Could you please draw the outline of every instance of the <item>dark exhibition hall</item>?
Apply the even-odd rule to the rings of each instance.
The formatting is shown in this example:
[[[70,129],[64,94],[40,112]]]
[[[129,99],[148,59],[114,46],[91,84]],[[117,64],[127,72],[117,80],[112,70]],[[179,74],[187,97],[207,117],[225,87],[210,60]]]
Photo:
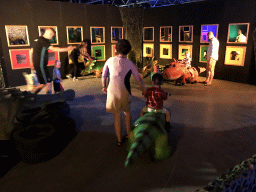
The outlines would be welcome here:
[[[190,192],[256,192],[256,100],[256,0],[1,0],[0,5],[0,181],[0,192]]]

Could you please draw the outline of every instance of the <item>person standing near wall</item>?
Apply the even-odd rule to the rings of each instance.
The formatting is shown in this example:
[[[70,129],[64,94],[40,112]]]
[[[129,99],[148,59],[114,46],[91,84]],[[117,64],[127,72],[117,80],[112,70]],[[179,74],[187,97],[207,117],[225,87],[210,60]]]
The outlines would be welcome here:
[[[47,89],[47,94],[51,94],[52,92],[52,79],[47,68],[48,60],[48,50],[50,50],[54,52],[68,52],[69,50],[73,50],[74,48],[75,47],[71,46],[65,48],[55,47],[51,46],[49,40],[50,40],[54,37],[55,33],[54,29],[52,28],[47,28],[46,30],[45,28],[45,33],[37,39],[35,40],[36,42],[34,46],[33,47],[32,53],[34,69],[36,70],[36,74],[39,82],[40,84],[34,88],[35,89],[31,92],[35,94],[39,93],[45,86]]]
[[[208,32],[207,36],[210,42],[208,48],[206,57],[207,57],[206,75],[206,80],[204,85],[207,86],[211,85],[212,83],[213,78],[214,76],[214,72],[217,59],[218,61],[219,47],[219,42],[215,36],[214,38],[214,35],[212,31]]]
[[[117,138],[117,144],[119,147],[122,143],[122,139],[121,136],[122,132],[121,125],[121,112],[124,111],[125,119],[125,123],[127,134],[129,136],[131,125],[130,102],[131,102],[130,97],[131,94],[130,79],[132,73],[140,85],[144,93],[146,90],[145,84],[141,78],[139,73],[135,65],[127,58],[127,54],[131,51],[131,46],[128,40],[123,39],[118,41],[116,45],[116,49],[119,56],[109,58],[106,62],[103,69],[102,78],[103,93],[107,94],[106,111],[109,113],[114,113],[114,122],[115,130]],[[107,88],[106,84],[106,79],[109,73],[109,84]]]

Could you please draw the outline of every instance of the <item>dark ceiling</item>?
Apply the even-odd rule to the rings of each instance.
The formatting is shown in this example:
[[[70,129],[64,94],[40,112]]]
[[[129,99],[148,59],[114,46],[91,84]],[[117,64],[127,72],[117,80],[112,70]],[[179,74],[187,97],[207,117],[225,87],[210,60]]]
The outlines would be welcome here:
[[[52,1],[58,1],[74,3],[78,3],[95,4],[107,4],[112,6],[125,7],[134,7],[132,6],[147,8],[152,8],[159,7],[176,5],[181,4],[196,2],[203,1],[207,1],[205,0],[49,0]]]

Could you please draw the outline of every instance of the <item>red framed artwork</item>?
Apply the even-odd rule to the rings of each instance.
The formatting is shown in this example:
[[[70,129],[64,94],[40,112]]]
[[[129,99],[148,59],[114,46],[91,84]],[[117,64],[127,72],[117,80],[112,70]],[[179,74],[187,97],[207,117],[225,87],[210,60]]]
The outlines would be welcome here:
[[[30,50],[31,49],[10,49],[9,52],[10,58],[12,69],[18,69],[27,68],[31,68]]]
[[[55,62],[55,60],[60,60],[59,57],[60,59],[59,55],[59,52],[54,52],[50,50],[48,50],[48,66],[53,66]]]
[[[118,55],[116,52],[116,44],[112,44],[111,47],[112,47],[111,51],[112,49],[112,57],[114,57]]]

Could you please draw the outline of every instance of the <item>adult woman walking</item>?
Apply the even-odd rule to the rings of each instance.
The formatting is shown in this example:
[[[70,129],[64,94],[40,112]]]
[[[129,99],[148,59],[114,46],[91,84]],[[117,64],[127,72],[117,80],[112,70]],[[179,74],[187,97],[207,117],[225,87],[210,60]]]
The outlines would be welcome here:
[[[133,75],[141,87],[144,93],[147,90],[144,83],[140,76],[136,67],[128,58],[127,60],[127,54],[131,51],[131,46],[128,40],[123,39],[118,41],[116,45],[116,50],[119,56],[109,58],[106,62],[103,69],[102,78],[103,93],[107,94],[106,111],[114,114],[114,121],[115,131],[117,138],[117,144],[119,147],[122,143],[122,139],[121,132],[122,134],[121,121],[121,113],[123,110],[125,117],[125,123],[127,134],[128,136],[130,132],[131,122],[130,106],[131,100],[130,99],[131,94],[130,79],[131,73]],[[109,84],[107,88],[106,84],[106,79],[109,73]]]

